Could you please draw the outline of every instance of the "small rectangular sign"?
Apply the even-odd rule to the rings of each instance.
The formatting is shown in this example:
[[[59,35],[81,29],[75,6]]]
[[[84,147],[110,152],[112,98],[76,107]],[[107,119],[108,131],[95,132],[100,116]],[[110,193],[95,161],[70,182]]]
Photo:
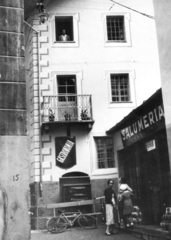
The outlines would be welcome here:
[[[171,207],[167,207],[166,210],[166,214],[171,214]]]
[[[150,151],[156,148],[155,140],[152,140],[146,143],[146,147],[147,151]]]

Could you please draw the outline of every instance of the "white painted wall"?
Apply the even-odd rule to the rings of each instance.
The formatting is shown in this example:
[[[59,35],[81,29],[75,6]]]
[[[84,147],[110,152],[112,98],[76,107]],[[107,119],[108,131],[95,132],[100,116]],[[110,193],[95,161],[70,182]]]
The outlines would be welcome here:
[[[160,83],[159,68],[157,48],[155,26],[154,20],[124,8],[115,4],[109,12],[112,2],[103,0],[95,1],[75,1],[66,0],[64,1],[51,1],[47,7],[47,11],[51,13],[78,13],[79,15],[78,28],[79,46],[75,48],[56,48],[54,47],[49,49],[50,57],[50,71],[83,71],[83,94],[92,94],[93,98],[93,114],[95,121],[93,129],[94,132],[106,130],[122,119],[122,117],[130,112],[131,108],[124,108],[120,109],[116,108],[109,108],[108,99],[107,79],[105,79],[105,70],[125,70],[130,69],[135,71],[135,79],[134,79],[136,95],[136,101],[134,107],[139,105],[151,95],[160,87]],[[131,47],[104,47],[104,32],[102,14],[107,12],[111,13],[122,12],[126,12],[130,14],[130,23]],[[137,0],[132,0],[125,4],[132,8],[150,15],[154,15],[152,1],[147,0],[137,4]],[[51,37],[51,33],[49,33],[49,37]]]
[[[131,111],[154,93],[160,86],[160,78],[155,26],[154,20],[132,11],[106,0],[57,0],[51,0],[45,9],[50,15],[49,21],[46,23],[49,30],[41,32],[42,39],[41,48],[47,48],[49,53],[41,56],[42,63],[41,72],[46,77],[42,79],[42,83],[50,88],[42,93],[47,94],[53,94],[55,86],[52,78],[53,72],[77,72],[81,75],[78,92],[92,95],[93,109],[93,118],[95,122],[92,129],[89,133],[83,133],[82,129],[77,129],[71,130],[71,134],[76,137],[77,145],[77,167],[66,171],[55,167],[55,149],[54,138],[57,136],[66,136],[66,130],[55,130],[51,136],[51,141],[43,143],[43,148],[51,148],[51,155],[45,155],[42,160],[50,162],[49,168],[45,168],[43,172],[44,176],[50,176],[49,179],[57,181],[59,177],[68,171],[73,171],[76,169],[90,174],[92,178],[113,177],[117,176],[117,169],[96,170],[96,161],[95,146],[93,137],[98,136],[105,136],[107,130],[113,126]],[[78,35],[78,44],[74,47],[56,47],[52,43],[52,22],[54,14],[73,14],[77,17]],[[104,39],[105,34],[104,23],[104,15],[107,13],[111,14],[118,13],[122,13],[127,14],[130,31],[130,46],[120,47],[106,46]],[[133,104],[119,105],[117,104],[109,105],[109,73],[113,71],[130,71],[132,84]],[[152,0],[145,0],[140,2],[136,0],[132,0],[122,3],[129,7],[150,15],[154,15]]]

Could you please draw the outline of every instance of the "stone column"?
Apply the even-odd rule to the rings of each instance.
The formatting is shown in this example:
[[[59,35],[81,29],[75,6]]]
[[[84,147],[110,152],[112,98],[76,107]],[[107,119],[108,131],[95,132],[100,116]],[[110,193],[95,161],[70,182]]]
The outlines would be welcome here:
[[[28,143],[26,125],[26,100],[25,81],[24,48],[24,4],[23,0],[0,0],[0,240],[19,240],[17,239],[24,240],[30,239],[30,228],[28,211],[29,205],[29,186],[28,151]]]

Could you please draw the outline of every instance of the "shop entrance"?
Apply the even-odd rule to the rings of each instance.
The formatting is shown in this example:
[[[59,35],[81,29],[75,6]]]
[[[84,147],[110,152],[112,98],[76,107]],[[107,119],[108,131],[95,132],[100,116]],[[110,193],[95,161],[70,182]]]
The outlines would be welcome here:
[[[147,151],[143,142],[139,147],[140,151],[140,162],[139,160],[140,166],[140,190],[141,204],[143,215],[144,223],[147,224],[159,224],[159,223],[161,219],[161,205],[162,207],[161,198],[161,185],[160,166],[158,153],[156,148],[150,151]]]
[[[118,151],[118,155],[119,163],[118,161],[119,176],[121,177],[125,177],[127,181],[127,184],[132,188],[134,193],[133,200],[134,205],[139,206],[140,206],[140,177],[139,164],[138,149],[136,145],[126,148],[123,150]]]
[[[143,224],[159,224],[160,220],[161,220],[162,210],[161,176],[159,156],[158,150],[156,148],[150,151],[147,151],[146,142],[142,141],[144,142],[134,144],[118,152],[119,166],[119,173],[120,177],[126,177],[128,183],[134,192],[133,200],[133,204],[139,206],[142,212],[143,220]]]

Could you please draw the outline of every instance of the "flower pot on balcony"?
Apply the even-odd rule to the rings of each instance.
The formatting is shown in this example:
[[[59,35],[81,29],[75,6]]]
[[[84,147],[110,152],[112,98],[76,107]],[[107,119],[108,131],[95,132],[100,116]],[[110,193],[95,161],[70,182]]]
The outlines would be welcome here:
[[[88,117],[87,110],[87,109],[83,110],[81,112],[81,119],[84,120],[90,120],[90,117]]]
[[[50,115],[49,117],[49,121],[54,121],[55,117],[54,115]]]
[[[51,109],[49,109],[49,121],[54,121],[55,119],[55,115]]]
[[[71,114],[67,113],[66,112],[64,116],[66,121],[70,121],[71,119]]]

